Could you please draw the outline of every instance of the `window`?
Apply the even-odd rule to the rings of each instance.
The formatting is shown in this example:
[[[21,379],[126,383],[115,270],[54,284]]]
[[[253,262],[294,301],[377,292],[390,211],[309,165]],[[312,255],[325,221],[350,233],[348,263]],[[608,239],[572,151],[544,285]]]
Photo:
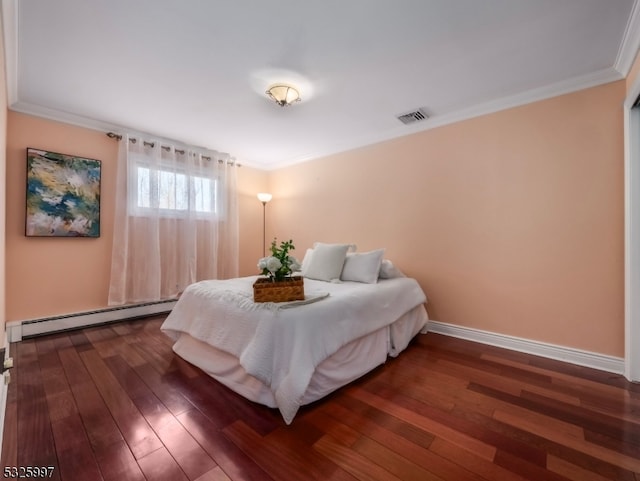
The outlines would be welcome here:
[[[135,214],[143,216],[151,209],[159,209],[165,217],[183,217],[190,213],[205,215],[218,213],[218,184],[217,180],[199,175],[189,175],[184,172],[172,170],[164,170],[138,165],[135,171],[136,182],[135,201],[133,208]]]

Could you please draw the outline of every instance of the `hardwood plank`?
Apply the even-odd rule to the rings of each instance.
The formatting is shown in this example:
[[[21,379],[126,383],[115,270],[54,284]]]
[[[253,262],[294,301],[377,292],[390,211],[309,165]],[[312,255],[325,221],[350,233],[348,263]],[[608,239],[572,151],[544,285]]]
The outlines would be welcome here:
[[[57,450],[71,450],[75,447],[86,445],[90,450],[90,445],[88,437],[83,427],[83,424],[79,414],[72,414],[71,416],[56,421],[51,424]]]
[[[370,481],[403,481],[387,470],[373,463],[367,458],[341,444],[329,435],[325,435],[312,446],[317,451],[349,473],[359,480]]]
[[[78,413],[78,409],[74,398],[65,376],[63,368],[50,369],[42,371],[44,375],[43,385],[45,392],[45,397],[48,405],[49,417],[52,422],[67,418]]]
[[[138,462],[146,478],[156,481],[188,481],[188,479],[165,448],[161,448],[142,457]]]
[[[524,421],[517,415],[496,411],[495,418],[510,425],[519,427],[535,434],[589,455],[595,458],[620,467],[633,472],[640,472],[640,459],[624,455],[608,449],[606,449],[583,440],[560,434],[556,435],[553,430],[549,430],[546,426],[541,425],[537,422],[528,422]]]
[[[321,409],[329,415],[338,420],[345,423],[362,434],[369,435],[381,428],[409,441],[411,444],[428,449],[434,440],[436,436],[421,428],[390,415],[348,395],[337,396],[334,402],[325,404]]]
[[[604,397],[590,399],[582,398],[580,404],[583,407],[597,414],[613,415],[625,421],[634,422],[638,422],[638,417],[637,413],[640,411],[640,407],[631,399],[612,399]]]
[[[500,402],[492,398],[471,392],[467,388],[470,381],[461,379],[456,383],[450,383],[445,386],[433,379],[420,379],[420,381],[404,379],[397,375],[393,381],[388,381],[383,376],[374,382],[367,382],[365,389],[375,394],[379,394],[383,392],[394,392],[400,390],[405,396],[443,411],[451,411],[462,406],[471,410],[481,412],[488,416],[492,415],[493,411],[500,406]],[[520,386],[517,391],[521,391]]]
[[[68,348],[57,352],[68,383],[71,387],[80,386],[84,384],[90,384],[93,382],[91,377],[85,367],[78,353],[75,348]]]
[[[605,406],[614,403],[613,411],[619,414],[626,404],[631,407],[640,408],[640,404],[634,400],[632,394],[628,389],[628,381],[617,382],[622,376],[606,374],[584,376],[578,384],[573,376],[566,374],[567,370],[585,375],[590,371],[578,366],[573,366],[569,369],[563,368],[563,363],[556,361],[539,361],[535,364],[528,364],[527,370],[550,376],[553,381],[546,393],[533,391],[538,394],[573,404],[585,404],[585,399],[584,395],[587,394],[594,404],[599,404],[598,400],[602,401]],[[555,371],[540,367],[536,364],[551,364],[557,367]],[[497,356],[491,356],[495,361],[511,365],[515,364],[508,360],[502,360]],[[527,389],[532,390],[533,386],[530,382]],[[619,398],[624,402],[611,401]],[[567,384],[572,386],[567,393]],[[621,384],[626,387],[619,387]]]
[[[59,351],[59,356],[78,410],[82,418],[87,434],[96,453],[100,455],[100,450],[123,439],[122,435],[119,430],[102,398],[74,347]]]
[[[140,334],[136,333],[126,338],[126,342],[148,363],[156,369],[159,373],[163,374],[175,370],[173,355],[171,349],[145,333]]]
[[[74,346],[70,339],[68,333],[62,332],[64,333],[57,333],[46,336],[51,339],[54,344],[56,351],[59,351],[63,349],[68,348]]]
[[[145,477],[142,472],[131,451],[124,440],[119,440],[102,449],[96,451],[96,458],[98,462],[105,481],[144,481]],[[70,478],[69,481],[76,479]]]
[[[633,422],[609,415],[601,414],[596,417],[591,410],[579,406],[567,405],[554,399],[550,399],[540,395],[523,391],[521,405],[531,410],[544,411],[547,415],[578,426],[582,426],[585,432],[608,438],[615,442],[605,445],[613,445],[622,452],[640,458],[640,422]],[[595,442],[592,436],[591,442]]]
[[[165,406],[148,388],[141,378],[118,355],[104,360],[106,364],[120,381],[138,409],[153,429],[165,447],[188,477],[194,479],[213,469],[217,465],[190,435]]]
[[[96,350],[83,351],[80,355],[97,388],[124,438],[130,447],[135,457],[139,459],[163,447],[161,442],[116,378],[106,366]]]
[[[42,370],[47,380],[43,383],[46,393],[46,399],[48,406],[51,425],[54,437],[61,477],[82,479],[103,480],[102,476],[72,394],[64,375],[64,370],[59,361]]]
[[[167,409],[175,416],[188,411],[194,408],[193,404],[187,400],[180,389],[172,384],[167,378],[162,376],[148,364],[132,366],[136,372],[149,388],[162,402]]]
[[[299,449],[300,446],[290,446],[282,442],[282,436],[279,442],[266,442],[254,431],[243,422],[239,420],[226,427],[223,432],[233,443],[241,449],[269,474],[276,479],[283,481],[297,481],[301,479],[319,481],[329,479],[331,475],[338,467],[328,462],[308,448]],[[331,464],[332,468],[328,473],[322,467]],[[309,462],[309,455],[312,456],[314,462]]]
[[[537,372],[531,369],[527,366],[513,366],[491,361],[483,357],[486,353],[481,351],[486,350],[489,346],[483,346],[480,352],[475,354],[466,347],[460,348],[456,351],[436,345],[431,345],[428,351],[429,357],[436,357],[438,362],[453,368],[456,370],[466,371],[478,374],[483,373],[499,375],[503,377],[521,380],[525,380],[531,383],[545,384],[551,382],[551,377],[544,373]],[[425,351],[420,352],[424,355]]]
[[[360,424],[355,427],[339,422],[339,416],[333,417],[326,412],[335,412],[335,409],[331,411],[331,406],[327,405],[310,413],[304,415],[304,421],[315,428],[314,431],[315,436],[311,443],[313,444],[324,434],[328,434],[345,446],[352,446],[361,436],[364,429]],[[356,430],[356,427],[361,429]]]
[[[265,481],[274,480],[269,475],[239,448],[235,445],[207,418],[200,411],[194,409],[176,417],[212,458],[233,481],[256,480]]]
[[[85,350],[90,350],[94,348],[90,340],[87,336],[84,331],[74,331],[69,333],[69,338],[74,347],[77,352],[81,352]]]
[[[430,474],[420,474],[426,479],[430,477],[438,479],[454,479],[458,481],[482,481],[483,478],[431,452],[428,448],[436,438],[431,437],[428,446],[422,446],[413,442],[391,430],[378,426],[376,418],[372,419],[357,415],[332,403],[323,410],[331,413],[334,420],[330,422],[322,419],[324,425],[333,424],[342,425],[337,420],[341,420],[357,430],[354,435],[355,439],[353,443],[349,444],[340,441],[334,434],[337,428],[327,429],[327,433],[346,446],[351,446],[362,454],[366,455],[358,446],[362,447],[363,438],[374,441],[382,447],[386,447],[391,453],[372,454],[374,459],[386,459],[383,465],[390,464],[405,464],[404,460],[398,461],[399,458],[394,460],[393,456],[399,456],[411,461]],[[403,479],[408,479],[409,474],[398,475]]]
[[[232,481],[224,472],[220,467],[216,467],[196,479],[195,481]]]
[[[353,450],[379,466],[387,470],[404,481],[421,481],[425,480],[442,481],[443,478],[436,475],[432,472],[411,461],[405,457],[375,441],[367,437],[363,436],[352,447]],[[480,479],[471,475],[466,478],[458,478],[462,481],[462,479]]]
[[[53,479],[60,479],[53,435],[50,423],[45,391],[42,384],[42,378],[35,343],[27,341],[26,344],[17,347],[17,356],[20,367],[20,375],[17,379],[16,387],[18,391],[17,419],[17,438],[22,440],[17,449],[16,466],[52,466],[56,469],[53,474]]]
[[[21,342],[14,344],[16,353],[15,355],[16,365],[25,365],[38,360],[37,347],[33,338],[28,340],[24,340]]]
[[[130,343],[121,341],[119,342],[114,342],[113,345],[115,349],[115,353],[119,354],[127,363],[127,364],[133,368],[136,368],[140,366],[147,366],[148,364],[147,360],[139,354],[139,353]]]
[[[98,344],[104,341],[108,341],[119,338],[118,334],[111,328],[111,325],[102,325],[104,326],[99,326],[87,328],[82,331],[90,342],[94,347]]]
[[[353,476],[341,469],[337,465],[316,452],[312,447],[324,434],[323,430],[308,422],[308,416],[315,410],[314,406],[308,410],[308,414],[303,414],[295,424],[281,427],[263,437],[261,443],[269,446],[269,452],[275,448],[277,459],[283,456],[295,462],[300,470],[307,473],[305,479],[312,479],[338,481],[354,481]],[[282,471],[281,467],[274,466],[273,471]],[[349,434],[346,429],[342,434],[348,438]],[[273,465],[275,460],[271,459],[267,462]],[[265,462],[257,462],[261,466],[265,467]],[[254,429],[251,433],[257,433]]]
[[[547,469],[574,481],[607,481],[615,478],[601,476],[601,475],[592,471],[588,470],[557,457],[553,456],[549,456],[547,462]]]
[[[105,448],[124,439],[119,429],[95,385],[91,384],[83,384],[76,386],[72,386],[72,391],[86,431],[88,436],[95,451],[99,453],[101,449]]]
[[[532,481],[567,481],[567,478],[534,463],[531,463],[524,459],[513,455],[505,451],[499,451],[496,455],[495,463]]]
[[[150,395],[151,391],[147,385],[137,372],[119,355],[113,355],[109,357],[105,357],[101,355],[104,363],[115,377],[122,388],[132,400],[138,397],[144,397]]]
[[[521,420],[520,429],[524,426],[538,425],[537,434],[546,437],[542,434],[545,430],[553,432],[554,439],[560,439],[564,436],[574,439],[584,440],[584,427],[564,420],[549,414],[545,409],[524,402],[522,397],[515,397],[477,386],[470,386],[470,389],[487,394],[493,392],[495,397],[503,400],[508,399],[512,402],[506,402],[493,413],[497,420],[500,413],[508,414]]]
[[[519,475],[494,463],[482,458],[443,439],[436,438],[428,449],[445,460],[489,481],[521,481],[525,479]],[[450,476],[448,473],[443,473],[444,479],[457,480],[460,475],[453,471]]]
[[[169,422],[163,423],[156,431],[163,444],[179,466],[189,479],[194,479],[201,476],[217,466],[217,464],[192,437],[189,433],[175,418],[171,417]]]
[[[427,415],[422,415],[414,409],[416,409],[421,412],[428,410],[428,406],[412,403],[412,410],[395,402],[372,394],[360,388],[350,388],[347,392],[354,397],[366,403],[379,408],[392,415],[417,426],[438,437],[440,437],[471,451],[488,460],[493,460],[496,452],[496,448],[469,435],[465,432],[457,430],[448,426],[448,425],[432,419]],[[433,413],[433,409],[428,412]]]
[[[520,452],[515,446],[522,444],[535,448],[540,452],[546,452],[547,456],[554,456],[610,479],[617,479],[634,480],[634,474],[613,464],[595,458],[587,454],[572,448],[502,422],[479,413],[475,413],[464,409],[460,410],[456,409],[454,413],[459,416],[467,418],[484,427],[487,431],[499,433],[514,441],[514,447],[510,443],[502,447],[512,454],[527,459],[526,451]]]
[[[284,424],[277,411],[256,403],[250,402],[204,374],[196,379],[186,378],[177,373],[172,373],[164,376],[165,381],[178,388],[189,402],[195,406],[212,422],[216,424],[218,428],[222,428],[232,423],[238,418],[246,420],[263,435]]]
[[[58,455],[61,479],[73,479],[82,480],[103,481],[104,479],[99,468],[92,451],[89,446],[82,445],[78,445],[69,450],[58,450]]]

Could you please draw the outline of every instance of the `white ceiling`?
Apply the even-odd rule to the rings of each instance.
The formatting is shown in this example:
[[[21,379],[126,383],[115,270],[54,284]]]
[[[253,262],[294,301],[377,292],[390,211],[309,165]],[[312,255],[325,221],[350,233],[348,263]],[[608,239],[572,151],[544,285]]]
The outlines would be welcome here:
[[[2,0],[10,109],[103,130],[134,131],[231,153],[241,163],[267,169],[290,164],[384,140],[496,110],[625,77],[640,43],[639,6],[631,0],[247,0]],[[280,108],[263,93],[274,82],[290,82],[300,87],[302,101],[288,108]],[[422,106],[431,118],[418,124],[404,125],[395,117]]]

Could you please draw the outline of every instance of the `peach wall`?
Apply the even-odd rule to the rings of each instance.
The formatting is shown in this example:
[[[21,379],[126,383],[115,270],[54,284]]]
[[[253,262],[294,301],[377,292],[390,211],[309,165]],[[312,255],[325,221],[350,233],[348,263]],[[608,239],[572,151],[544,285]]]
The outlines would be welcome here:
[[[78,312],[107,306],[107,300],[113,227],[114,205],[112,200],[115,190],[115,162],[117,154],[117,142],[109,138],[103,133],[9,111],[7,153],[7,222],[6,226],[7,274],[7,320],[22,320]],[[96,239],[84,238],[28,238],[24,237],[25,225],[26,147],[37,148],[101,160],[101,237]]]
[[[622,104],[625,94],[625,81],[621,81],[542,101],[271,172],[268,183],[273,195],[269,234],[294,239],[300,255],[315,241],[356,242],[360,251],[385,247],[388,257],[422,284],[429,299],[428,310],[433,320],[616,356],[624,356],[623,288],[623,143]]]
[[[257,193],[267,191],[268,172],[243,166],[238,171],[238,183],[239,209],[241,213],[240,238],[240,264],[239,268],[240,276],[258,275],[257,264],[258,259],[262,257],[263,215],[262,205],[257,198]],[[268,205],[266,213],[270,213],[270,205]]]
[[[299,257],[316,240],[357,242],[360,251],[385,246],[389,257],[422,284],[430,299],[428,307],[434,320],[619,356],[623,356],[623,153],[622,104],[626,82],[620,81],[268,173],[242,166],[238,172],[240,219],[240,275],[254,274],[256,261],[262,254],[262,207],[255,197],[257,191],[270,190],[275,197],[267,207],[267,237],[293,237]],[[106,306],[113,218],[114,169],[117,143],[98,132],[9,111],[6,157],[6,320],[19,320],[76,312]],[[24,237],[25,148],[31,146],[103,160],[102,233],[101,239],[41,239]]]
[[[9,111],[8,120],[7,165],[6,253],[7,297],[7,320],[23,320],[79,312],[107,307],[114,215],[115,171],[118,143],[100,132]],[[79,238],[28,238],[24,237],[26,166],[26,147],[32,147],[102,160],[101,211],[101,237],[97,239]],[[238,170],[240,197],[240,232],[243,239],[256,237],[255,229],[262,227],[255,217],[261,213],[253,201],[256,192],[265,188],[266,173],[243,167]],[[254,263],[261,246],[253,247],[250,241],[245,241],[241,247],[241,264],[241,271],[249,272],[248,264]]]

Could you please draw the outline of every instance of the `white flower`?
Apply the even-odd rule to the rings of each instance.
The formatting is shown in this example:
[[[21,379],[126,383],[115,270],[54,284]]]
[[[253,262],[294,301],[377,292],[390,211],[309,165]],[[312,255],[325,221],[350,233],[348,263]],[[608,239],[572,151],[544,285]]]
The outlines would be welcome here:
[[[275,274],[276,271],[282,267],[282,264],[278,258],[271,256],[273,257],[268,257],[266,261],[266,267],[271,274]]]
[[[292,256],[288,256],[289,265],[290,269],[292,272],[296,272],[301,271],[301,265],[298,260],[294,257]]]
[[[290,276],[293,271],[301,269],[300,262],[294,257],[288,255],[289,250],[293,250],[294,248],[292,240],[281,242],[279,248],[274,238],[271,247],[271,256],[260,258],[257,265],[263,275],[267,276],[271,281],[280,281]]]
[[[262,257],[264,258],[259,259],[257,266],[260,270],[267,268],[267,257]]]

